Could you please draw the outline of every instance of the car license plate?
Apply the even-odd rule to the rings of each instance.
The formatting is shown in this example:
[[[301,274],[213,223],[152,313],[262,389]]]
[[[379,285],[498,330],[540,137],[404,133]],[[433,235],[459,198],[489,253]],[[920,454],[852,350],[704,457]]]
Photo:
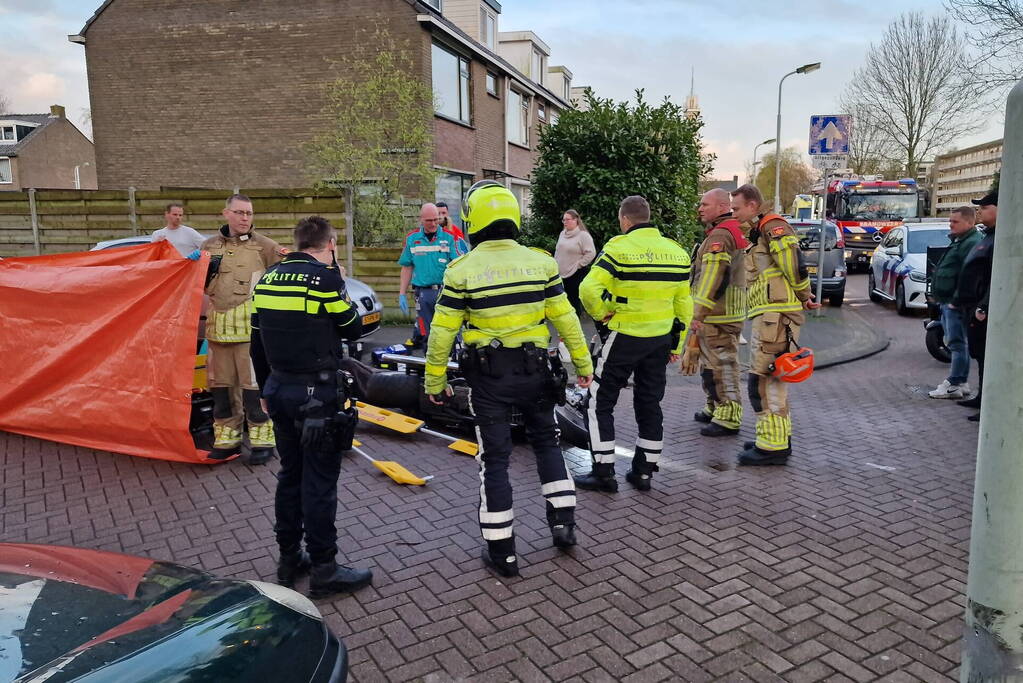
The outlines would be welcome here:
[[[818,270],[816,266],[808,266],[806,271],[810,274],[815,274],[819,271]]]
[[[377,312],[363,316],[362,321],[363,324],[366,325],[380,321],[381,317],[381,313]]]

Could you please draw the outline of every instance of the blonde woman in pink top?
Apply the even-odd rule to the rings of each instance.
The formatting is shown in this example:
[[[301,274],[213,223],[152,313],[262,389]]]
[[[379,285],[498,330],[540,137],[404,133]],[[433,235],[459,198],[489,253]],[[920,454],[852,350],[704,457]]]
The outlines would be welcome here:
[[[554,257],[559,267],[559,271],[569,300],[578,313],[582,311],[579,295],[579,285],[588,272],[590,264],[596,256],[596,250],[592,237],[576,210],[570,209],[564,213],[562,220],[563,228],[558,240]]]

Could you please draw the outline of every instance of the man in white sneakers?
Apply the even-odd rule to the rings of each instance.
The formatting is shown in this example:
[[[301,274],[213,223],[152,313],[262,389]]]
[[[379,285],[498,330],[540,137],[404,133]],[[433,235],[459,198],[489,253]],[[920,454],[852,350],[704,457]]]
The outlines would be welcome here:
[[[173,201],[167,205],[165,211],[166,226],[153,232],[152,239],[153,243],[164,240],[171,242],[177,249],[182,256],[196,260],[199,256],[198,252],[206,238],[189,226],[182,224],[184,213],[183,205]]]
[[[929,392],[929,397],[937,399],[964,399],[970,392],[967,382],[970,366],[970,358],[966,336],[966,322],[963,317],[963,307],[956,307],[960,276],[966,257],[983,236],[975,228],[976,213],[972,206],[963,206],[952,211],[950,218],[950,235],[951,243],[933,270],[931,292],[941,310],[941,319],[945,343],[951,354],[950,374],[936,389]]]

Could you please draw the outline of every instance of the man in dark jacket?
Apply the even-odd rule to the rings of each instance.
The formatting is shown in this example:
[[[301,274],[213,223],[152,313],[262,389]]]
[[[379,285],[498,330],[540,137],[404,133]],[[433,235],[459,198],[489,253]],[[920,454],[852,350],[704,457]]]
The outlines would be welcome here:
[[[972,200],[978,207],[977,220],[985,226],[983,239],[975,245],[964,261],[954,304],[962,309],[970,356],[978,361],[979,379],[982,390],[986,333],[995,237],[998,195],[997,189],[979,200]],[[981,392],[972,399],[958,402],[961,406],[980,408]],[[967,419],[978,422],[980,413]]]
[[[983,238],[976,228],[976,210],[970,206],[963,206],[952,211],[950,219],[951,243],[935,268],[932,278],[932,295],[940,306],[942,325],[945,343],[951,354],[950,375],[929,394],[932,399],[964,399],[969,392],[967,382],[971,358],[968,353],[962,310],[954,304],[963,263],[974,246]]]

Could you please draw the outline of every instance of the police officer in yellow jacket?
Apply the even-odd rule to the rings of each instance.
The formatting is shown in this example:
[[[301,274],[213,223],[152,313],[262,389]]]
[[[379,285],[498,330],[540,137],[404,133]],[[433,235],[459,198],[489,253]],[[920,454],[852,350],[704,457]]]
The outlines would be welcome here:
[[[580,299],[588,314],[607,325],[609,333],[599,353],[593,380],[587,398],[587,419],[594,468],[588,475],[574,477],[578,487],[591,490],[617,491],[618,485],[614,472],[615,440],[613,412],[621,390],[634,373],[634,408],[638,431],[631,471],[625,477],[638,490],[649,491],[652,473],[656,471],[663,446],[663,418],[660,405],[666,385],[666,367],[669,361],[676,361],[681,351],[681,333],[691,321],[693,307],[689,285],[690,257],[679,244],[663,236],[650,222],[650,207],[642,196],[630,196],[621,202],[618,220],[623,234],[609,240],[580,286]]]
[[[747,443],[738,460],[739,465],[784,465],[791,452],[791,421],[787,396],[787,385],[772,374],[771,366],[778,356],[795,348],[804,319],[803,310],[820,307],[813,300],[806,268],[799,248],[797,235],[788,223],[777,214],[762,214],[763,197],[757,187],[747,184],[732,192],[732,214],[740,222],[751,222],[754,227],[749,234],[751,244],[746,255],[749,315],[753,322],[748,383],[749,400],[756,414],[756,441]]]
[[[514,408],[521,412],[534,451],[554,546],[565,549],[576,544],[574,526],[575,490],[559,446],[554,411],[555,402],[564,398],[564,384],[555,379],[561,363],[548,352],[549,335],[547,320],[553,324],[569,349],[581,388],[589,385],[592,365],[578,318],[565,294],[556,262],[550,255],[515,243],[521,212],[512,192],[494,181],[480,181],[466,195],[463,219],[473,250],[447,265],[428,340],[425,389],[433,402],[441,402],[450,394],[445,373],[448,356],[458,331],[464,325],[463,341],[467,349],[459,359],[470,387],[470,406],[474,416],[479,443],[480,489],[479,523],[487,545],[482,554],[485,565],[503,577],[518,575],[513,526],[512,490],[507,471],[512,447],[510,413]]]
[[[691,332],[696,334],[698,348],[688,344],[682,362],[682,374],[693,374],[698,360],[706,401],[705,407],[694,415],[695,421],[707,423],[699,432],[705,436],[729,436],[738,434],[743,415],[740,392],[740,370],[737,356],[739,337],[747,314],[744,257],[748,242],[738,221],[732,216],[728,191],[716,188],[704,193],[698,208],[701,220],[707,226],[705,238],[697,250],[692,272],[694,309]]]

